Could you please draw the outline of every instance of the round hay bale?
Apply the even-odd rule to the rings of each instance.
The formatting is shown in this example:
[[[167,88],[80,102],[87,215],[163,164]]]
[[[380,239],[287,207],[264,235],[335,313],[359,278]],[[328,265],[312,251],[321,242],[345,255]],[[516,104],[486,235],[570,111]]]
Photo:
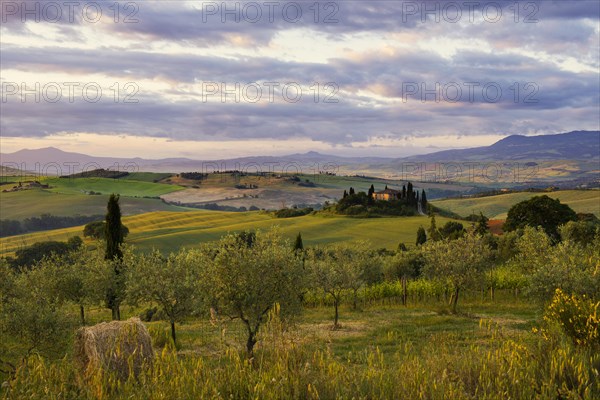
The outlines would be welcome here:
[[[137,377],[142,370],[151,367],[154,356],[151,342],[151,338],[145,325],[137,317],[124,321],[114,321],[106,323],[101,323],[91,327],[82,327],[75,333],[74,354],[75,361],[84,375],[88,375],[97,372],[104,372],[115,373],[119,379],[126,380],[132,375]]]

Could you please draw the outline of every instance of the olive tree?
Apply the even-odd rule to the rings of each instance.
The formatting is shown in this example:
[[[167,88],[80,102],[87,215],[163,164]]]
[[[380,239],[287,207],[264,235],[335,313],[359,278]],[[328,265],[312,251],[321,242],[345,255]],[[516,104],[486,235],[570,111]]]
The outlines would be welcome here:
[[[162,309],[169,320],[173,342],[176,346],[176,333],[175,324],[180,322],[198,308],[201,299],[199,290],[200,282],[199,266],[195,256],[197,252],[183,249],[166,257],[156,250],[148,255],[141,255],[129,268],[127,293],[133,304],[142,301],[156,303]]]
[[[214,248],[208,250],[210,257],[204,262],[202,282],[218,312],[231,318],[240,318],[247,330],[246,350],[251,358],[260,327],[267,319],[267,315],[277,302],[280,306],[282,313],[290,315],[298,311],[300,306],[300,294],[303,288],[303,274],[302,261],[290,251],[291,243],[281,239],[280,233],[277,229],[266,232],[257,232],[252,241],[240,240],[238,235],[231,234],[222,238]]]
[[[98,303],[104,296],[103,292],[108,285],[111,277],[110,262],[105,260],[100,249],[93,250],[79,249],[78,251],[62,256],[53,255],[46,258],[39,264],[39,268],[43,268],[53,283],[53,290],[59,301],[72,303],[79,307],[80,324],[85,326],[85,306]]]
[[[600,298],[600,275],[597,270],[600,263],[600,254],[598,250],[600,246],[600,235],[595,236],[590,242],[584,245],[572,240],[567,240],[553,246],[551,238],[540,228],[535,229],[530,227],[525,227],[522,237],[517,240],[517,247],[519,252],[512,262],[522,270],[528,277],[528,295],[545,303],[551,299],[556,289],[560,289],[566,293],[580,295],[585,295],[595,299]]]
[[[49,270],[38,264],[34,269],[22,271],[16,274],[12,273],[3,267],[1,271],[1,278],[11,283],[9,288],[2,284],[2,293],[0,293],[0,337],[6,335],[17,339],[18,345],[16,352],[26,356],[34,352],[38,352],[49,355],[62,353],[68,337],[68,333],[73,326],[72,320],[62,307],[62,303],[56,291],[56,280]]]
[[[450,300],[452,311],[456,312],[460,291],[481,279],[482,273],[489,262],[492,254],[490,249],[481,236],[470,234],[464,236],[451,241],[447,239],[435,242],[428,242],[423,249],[423,255],[425,259],[425,265],[424,270],[425,274],[434,279],[447,280],[452,284],[454,292]]]
[[[339,328],[339,309],[344,291],[351,291],[353,295],[353,308],[357,307],[357,296],[359,289],[367,283],[373,283],[382,277],[381,264],[378,257],[368,249],[368,244],[364,242],[357,242],[352,244],[331,246],[326,248],[311,249],[307,256],[307,260],[313,283],[316,287],[332,298],[334,307],[334,329]]]

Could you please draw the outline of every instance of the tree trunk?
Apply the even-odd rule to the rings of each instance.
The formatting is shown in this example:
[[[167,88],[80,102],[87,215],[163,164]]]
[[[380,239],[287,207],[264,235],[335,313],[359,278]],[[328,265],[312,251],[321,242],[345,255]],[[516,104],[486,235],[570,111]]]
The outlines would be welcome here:
[[[456,313],[457,305],[459,294],[459,287],[456,287],[455,291],[453,295],[453,299],[452,308],[453,313]]]
[[[355,289],[353,293],[353,310],[356,310],[357,308],[357,289]]]
[[[402,277],[402,303],[405,307],[407,304],[407,281],[406,277]]]
[[[171,331],[171,335],[173,342],[174,346],[176,346],[176,338],[175,323],[174,321],[170,321]]]
[[[120,309],[119,304],[114,304],[112,308],[112,319],[118,321],[121,319],[120,316]]]
[[[80,305],[80,317],[81,325],[84,326],[86,325],[85,318],[85,313],[84,306],[82,305]]]
[[[256,343],[255,333],[249,330],[247,342],[246,346],[247,348],[248,357],[251,358],[253,357],[253,350],[254,346]]]
[[[334,298],[335,317],[334,315],[334,329],[336,329],[339,327],[338,322],[339,315],[338,310],[338,300]]]
[[[492,301],[494,301],[495,297],[495,290],[494,286],[491,286],[490,289],[490,296]]]

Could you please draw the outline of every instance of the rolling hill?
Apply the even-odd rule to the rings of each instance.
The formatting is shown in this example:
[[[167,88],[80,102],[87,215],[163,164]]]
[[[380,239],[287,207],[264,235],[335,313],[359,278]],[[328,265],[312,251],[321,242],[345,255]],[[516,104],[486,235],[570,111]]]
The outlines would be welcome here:
[[[566,203],[577,212],[586,213],[593,213],[600,218],[600,190],[589,190],[585,191],[577,190],[568,190],[545,193],[535,192],[523,192],[503,194],[492,196],[441,200],[433,201],[431,203],[442,209],[450,211],[464,217],[473,213],[477,214],[481,212],[490,219],[505,219],[508,211],[511,206],[519,202],[535,196],[546,195],[553,198],[558,198],[562,203]]]
[[[291,241],[300,231],[305,245],[364,239],[369,240],[374,248],[382,248],[395,249],[401,241],[410,247],[414,245],[417,230],[420,225],[426,227],[430,222],[425,216],[397,218],[354,218],[339,216],[309,215],[300,217],[277,219],[264,212],[255,212],[235,213],[212,211],[191,211],[189,212],[154,212],[125,217],[122,222],[131,230],[126,242],[136,246],[139,250],[148,251],[154,248],[164,251],[174,251],[182,246],[193,247],[203,242],[216,240],[229,232],[258,229],[268,229],[274,226],[279,226],[283,234]],[[30,245],[38,241],[57,240],[66,240],[70,237],[82,234],[83,226],[8,237],[0,239],[0,255],[4,256],[9,255],[21,247]],[[442,224],[450,219],[440,217],[437,224]]]
[[[414,245],[417,230],[419,226],[428,227],[429,221],[427,216],[370,218],[357,218],[320,214],[278,219],[265,212],[237,212],[203,211],[163,211],[149,212],[124,217],[123,222],[131,231],[126,241],[144,252],[154,248],[164,251],[173,251],[182,246],[195,246],[202,242],[217,240],[226,233],[257,229],[268,229],[275,225],[280,227],[284,235],[291,240],[300,232],[306,245],[363,239],[369,240],[374,248],[382,248],[395,249],[400,241],[410,246]],[[476,198],[450,199],[431,202],[438,207],[464,216],[481,211],[487,216],[493,219],[504,219],[509,208],[516,203],[542,193],[523,192]],[[0,239],[0,255],[7,255],[24,246],[30,245],[38,241],[53,240],[64,240],[77,235],[82,236],[83,226],[20,235]],[[589,190],[587,191],[558,191],[544,194],[558,198],[578,212],[588,212],[600,216],[600,190]],[[439,226],[452,219],[437,216],[437,221]],[[462,221],[463,225],[468,226],[469,222]]]

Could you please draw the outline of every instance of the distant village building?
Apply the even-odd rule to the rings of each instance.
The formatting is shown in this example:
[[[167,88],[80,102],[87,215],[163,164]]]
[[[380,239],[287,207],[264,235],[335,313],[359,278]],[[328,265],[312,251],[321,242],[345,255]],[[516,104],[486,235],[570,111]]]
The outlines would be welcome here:
[[[391,189],[384,189],[386,190],[375,192],[374,191],[373,195],[376,200],[383,200],[387,201],[391,200],[398,199],[401,193],[402,192],[397,190]]]

